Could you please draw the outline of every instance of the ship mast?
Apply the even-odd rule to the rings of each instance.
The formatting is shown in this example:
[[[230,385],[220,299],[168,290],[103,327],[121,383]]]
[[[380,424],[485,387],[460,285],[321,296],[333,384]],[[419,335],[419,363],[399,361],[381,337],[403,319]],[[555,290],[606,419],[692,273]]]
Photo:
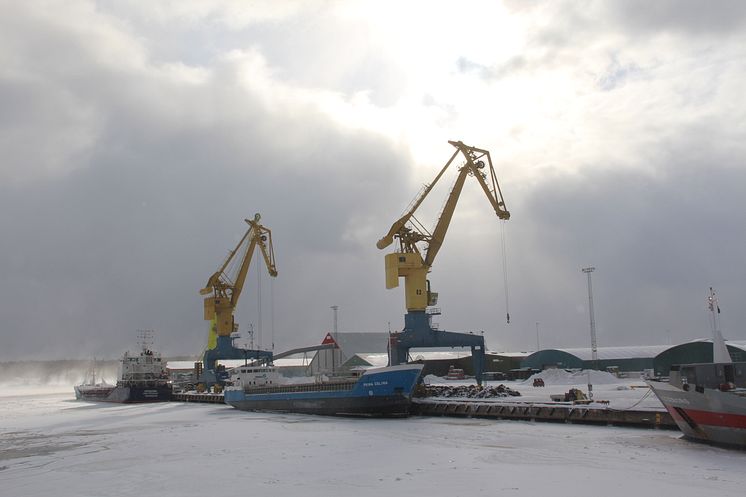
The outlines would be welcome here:
[[[707,298],[708,308],[711,314],[711,321],[713,337],[713,363],[731,363],[732,361],[723,337],[718,325],[720,310],[715,292],[711,286]]]

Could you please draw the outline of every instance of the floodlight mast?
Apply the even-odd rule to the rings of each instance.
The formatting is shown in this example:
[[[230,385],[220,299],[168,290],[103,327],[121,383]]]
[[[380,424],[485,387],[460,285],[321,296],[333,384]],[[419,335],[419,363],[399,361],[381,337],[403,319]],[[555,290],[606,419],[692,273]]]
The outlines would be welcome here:
[[[591,339],[592,359],[594,363],[594,367],[598,368],[598,359],[597,346],[595,322],[593,300],[592,287],[591,274],[595,269],[595,267],[590,266],[582,269],[582,272],[587,274],[587,282],[589,302],[590,329]]]
[[[338,332],[338,314],[339,306],[337,305],[333,305],[330,307],[333,311],[333,329],[335,340]]]

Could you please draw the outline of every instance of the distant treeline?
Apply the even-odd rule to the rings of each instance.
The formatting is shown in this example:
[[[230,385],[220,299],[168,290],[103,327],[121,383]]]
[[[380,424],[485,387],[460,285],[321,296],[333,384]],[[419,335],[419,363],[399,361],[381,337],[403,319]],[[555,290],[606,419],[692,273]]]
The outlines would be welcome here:
[[[16,361],[0,362],[0,384],[35,385],[62,384],[75,384],[80,383],[90,376],[94,365],[94,361],[90,360],[66,359],[68,360],[24,361]],[[118,372],[119,360],[95,360],[95,366],[97,380],[103,379],[112,383],[116,381]],[[174,358],[164,358],[164,360],[196,360],[192,357],[176,357]]]

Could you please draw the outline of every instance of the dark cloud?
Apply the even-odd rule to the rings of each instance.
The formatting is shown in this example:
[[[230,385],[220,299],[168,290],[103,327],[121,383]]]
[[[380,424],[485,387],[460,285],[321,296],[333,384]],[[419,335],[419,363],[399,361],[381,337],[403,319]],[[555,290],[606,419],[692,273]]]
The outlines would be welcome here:
[[[746,203],[741,192],[746,176],[746,171],[733,156],[725,155],[690,137],[711,154],[706,160],[701,157],[688,158],[688,144],[683,142],[657,165],[655,175],[608,165],[586,170],[582,175],[553,177],[524,197],[514,220],[525,219],[511,240],[521,248],[513,253],[513,262],[527,272],[512,279],[517,291],[515,317],[523,322],[524,332],[532,330],[533,321],[540,321],[551,337],[544,337],[549,346],[587,345],[588,325],[586,283],[580,267],[594,265],[594,292],[600,343],[607,345],[664,344],[669,330],[673,340],[685,340],[709,335],[704,302],[708,286],[713,285],[719,292],[723,306],[729,308],[725,333],[732,339],[743,339],[746,335],[742,324],[746,314],[738,302],[743,294],[743,282],[746,272],[739,262],[746,247],[746,236],[740,226],[746,226]]]
[[[383,230],[388,221],[370,215],[391,198],[402,198],[407,175],[406,157],[380,138],[365,132],[342,130],[310,106],[300,104],[270,112],[261,96],[240,85],[241,71],[227,62],[214,68],[219,78],[191,86],[157,69],[103,64],[72,40],[55,49],[55,65],[72,58],[80,71],[48,73],[47,58],[29,59],[25,68],[31,80],[46,81],[3,92],[3,98],[14,100],[19,113],[43,102],[42,108],[55,114],[54,129],[64,129],[71,119],[59,101],[78,101],[98,117],[91,125],[92,144],[52,175],[37,168],[26,181],[4,182],[0,188],[0,261],[3,358],[113,356],[132,343],[136,328],[156,328],[165,354],[199,353],[206,336],[198,291],[245,230],[243,219],[261,211],[267,226],[274,230],[280,276],[276,296],[278,343],[287,345],[312,343],[324,335],[329,305],[357,291],[364,301],[366,286],[378,286],[379,264],[364,265],[359,258],[368,241],[343,236],[356,222],[375,223]],[[27,149],[31,155],[49,153],[48,142],[53,133],[41,128],[33,139],[21,137],[17,149]],[[248,288],[239,320],[244,329],[254,317],[251,310],[255,297]],[[41,110],[26,116],[31,127],[48,119]],[[9,158],[11,167],[34,168],[19,155]],[[86,36],[71,28],[69,38]],[[375,324],[384,330],[386,320],[378,318]],[[6,119],[5,130],[13,129],[12,118]],[[268,327],[270,319],[266,309],[263,323]]]
[[[598,87],[604,91],[616,88],[632,75],[639,74],[644,70],[636,61],[619,60],[619,55],[632,49],[658,51],[659,58],[664,61],[671,56],[670,49],[680,50],[681,56],[705,49],[716,51],[722,48],[721,43],[743,41],[746,22],[746,3],[737,0],[711,3],[694,0],[666,0],[655,2],[633,0],[604,2],[507,2],[506,6],[517,16],[521,16],[528,26],[525,45],[520,53],[491,64],[476,64],[465,56],[457,61],[457,70],[475,74],[487,80],[498,80],[517,75],[533,74],[545,70],[587,71],[590,60],[595,57],[599,60],[592,72],[597,75]]]
[[[742,28],[746,25],[746,3],[736,0],[726,0],[713,3],[694,0],[666,0],[651,2],[640,0],[603,2],[604,6],[611,15],[611,19],[616,21],[626,29],[633,33],[648,32],[663,32],[668,31],[680,34],[716,36],[717,37],[733,35],[743,36]]]
[[[326,142],[323,157],[310,151],[303,164],[290,163],[280,150],[247,137],[244,150],[224,141],[221,129],[161,136],[159,146],[149,142],[147,125],[143,122],[142,133],[114,139],[122,148],[106,146],[106,138],[85,168],[58,179],[2,189],[0,228],[2,232],[3,314],[4,354],[64,354],[66,358],[79,356],[78,348],[103,355],[109,347],[127,345],[135,328],[156,328],[170,353],[198,352],[204,337],[198,291],[245,229],[243,218],[261,212],[268,227],[273,228],[281,278],[276,307],[285,315],[283,343],[316,341],[326,322],[326,310],[333,299],[362,287],[358,240],[339,240],[351,219],[371,212],[392,193],[392,183],[402,180],[400,161],[381,140],[326,130],[324,122],[305,115],[306,139]],[[265,124],[283,129],[285,138],[292,139],[299,130],[263,116]],[[344,288],[330,288],[335,273],[345,274]],[[309,319],[313,308],[324,310],[324,319]],[[247,307],[255,297],[247,288]],[[118,125],[108,131],[117,134]]]

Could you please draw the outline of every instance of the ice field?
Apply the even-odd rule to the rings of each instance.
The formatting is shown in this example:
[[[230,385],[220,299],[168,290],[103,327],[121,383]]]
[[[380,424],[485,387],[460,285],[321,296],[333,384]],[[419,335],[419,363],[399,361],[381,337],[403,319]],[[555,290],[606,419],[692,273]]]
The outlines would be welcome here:
[[[71,388],[15,389],[0,396],[0,497],[47,496],[185,496],[261,494],[275,496],[351,496],[411,495],[446,496],[517,495],[598,496],[662,495],[689,496],[742,496],[746,485],[746,452],[711,447],[682,440],[678,431],[454,418],[360,419],[242,412],[223,405],[173,403],[125,405],[75,401]],[[614,390],[632,396],[642,395],[637,389]]]

